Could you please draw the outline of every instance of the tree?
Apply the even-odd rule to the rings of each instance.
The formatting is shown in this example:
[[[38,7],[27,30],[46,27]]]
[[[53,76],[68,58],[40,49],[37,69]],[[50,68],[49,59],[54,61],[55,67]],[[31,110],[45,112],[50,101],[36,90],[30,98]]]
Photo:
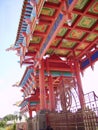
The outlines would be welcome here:
[[[0,127],[5,127],[6,125],[6,121],[2,120],[1,122],[0,120]]]
[[[10,114],[8,115],[7,115],[2,119],[6,121],[15,120],[16,119],[16,115]]]

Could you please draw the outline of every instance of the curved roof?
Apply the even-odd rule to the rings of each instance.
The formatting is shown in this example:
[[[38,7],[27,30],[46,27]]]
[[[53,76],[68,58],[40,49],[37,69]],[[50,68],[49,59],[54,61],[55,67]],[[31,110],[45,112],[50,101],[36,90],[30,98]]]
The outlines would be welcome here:
[[[67,61],[77,60],[80,64],[81,68],[81,70],[83,70],[94,63],[97,60],[98,56],[98,50],[97,52],[98,44],[98,1],[96,0],[83,0],[79,1],[75,0],[70,1],[68,0],[69,3],[65,3],[65,7],[63,1],[55,0],[47,0],[49,1],[40,0],[36,1],[37,5],[37,12],[34,12],[34,7],[32,7],[29,0],[24,0],[24,2],[18,30],[15,45],[16,47],[20,47],[20,43],[27,47],[26,48],[24,52],[25,58],[23,56],[21,59],[21,64],[25,63],[26,64],[34,63],[35,66],[39,65],[38,64],[38,60],[35,59],[40,59],[40,60],[44,57],[42,56],[48,55],[52,56],[54,54],[60,57],[66,57]],[[28,24],[25,22],[28,18],[31,23]],[[39,22],[36,22],[36,16],[38,16],[38,18]],[[31,60],[32,59],[35,61],[31,62]],[[23,35],[24,31],[26,33]],[[37,13],[36,15],[33,13]]]

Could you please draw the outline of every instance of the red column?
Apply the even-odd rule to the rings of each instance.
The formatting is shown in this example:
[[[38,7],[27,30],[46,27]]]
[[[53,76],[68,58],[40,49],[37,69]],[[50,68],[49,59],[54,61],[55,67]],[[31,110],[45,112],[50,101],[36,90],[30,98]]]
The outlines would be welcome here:
[[[73,62],[75,63],[75,71],[77,83],[78,88],[79,96],[80,103],[82,108],[84,107],[84,101],[85,103],[84,99],[84,95],[83,91],[81,78],[80,75],[80,69],[78,61]]]
[[[28,107],[29,117],[32,118],[32,111],[30,107],[30,104],[28,104]]]
[[[49,110],[51,111],[55,109],[55,103],[54,94],[54,90],[52,82],[52,78],[53,77],[49,76]]]
[[[29,109],[29,117],[32,118],[32,111],[33,110]]]
[[[41,61],[39,67],[39,81],[40,95],[40,110],[46,109],[46,98],[45,87],[44,74],[44,65],[43,61]]]

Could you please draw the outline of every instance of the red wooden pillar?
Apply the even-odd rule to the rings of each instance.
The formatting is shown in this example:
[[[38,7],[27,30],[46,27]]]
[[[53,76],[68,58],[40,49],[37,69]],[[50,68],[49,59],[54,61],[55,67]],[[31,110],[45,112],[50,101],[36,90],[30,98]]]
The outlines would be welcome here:
[[[54,94],[54,90],[52,82],[52,78],[53,77],[49,76],[49,110],[52,111],[55,109],[55,101]]]
[[[85,101],[84,99],[84,95],[83,91],[81,78],[80,75],[80,70],[79,63],[77,61],[73,62],[75,63],[75,71],[77,83],[79,95],[80,104],[83,109]]]
[[[29,107],[29,117],[32,118],[32,111]]]
[[[30,107],[30,104],[28,104],[28,107],[29,117],[32,118],[32,111]]]
[[[40,95],[40,110],[42,110],[46,109],[46,98],[45,87],[44,74],[44,65],[43,61],[41,61],[39,67],[39,81]]]

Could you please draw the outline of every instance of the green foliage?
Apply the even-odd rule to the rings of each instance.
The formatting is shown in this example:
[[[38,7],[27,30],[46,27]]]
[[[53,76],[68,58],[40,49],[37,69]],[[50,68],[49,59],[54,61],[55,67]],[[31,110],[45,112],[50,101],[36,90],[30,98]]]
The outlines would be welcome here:
[[[5,130],[16,130],[16,123],[14,121],[14,124],[7,126],[6,126]]]
[[[14,122],[14,124],[6,127],[7,124],[6,125],[7,121],[16,120],[18,119],[18,116],[17,115],[10,114],[5,116],[5,117],[3,117],[3,119],[0,121],[0,130],[2,130],[4,128],[9,130],[16,130],[16,123]],[[6,127],[6,128],[5,127]]]
[[[16,130],[16,124],[15,121],[12,127],[12,130]]]
[[[6,121],[2,120],[1,122],[0,120],[0,127],[5,127],[6,125]]]
[[[6,128],[0,127],[0,130],[6,130]]]
[[[16,115],[10,114],[8,115],[7,115],[2,119],[6,121],[15,120],[17,118]]]

